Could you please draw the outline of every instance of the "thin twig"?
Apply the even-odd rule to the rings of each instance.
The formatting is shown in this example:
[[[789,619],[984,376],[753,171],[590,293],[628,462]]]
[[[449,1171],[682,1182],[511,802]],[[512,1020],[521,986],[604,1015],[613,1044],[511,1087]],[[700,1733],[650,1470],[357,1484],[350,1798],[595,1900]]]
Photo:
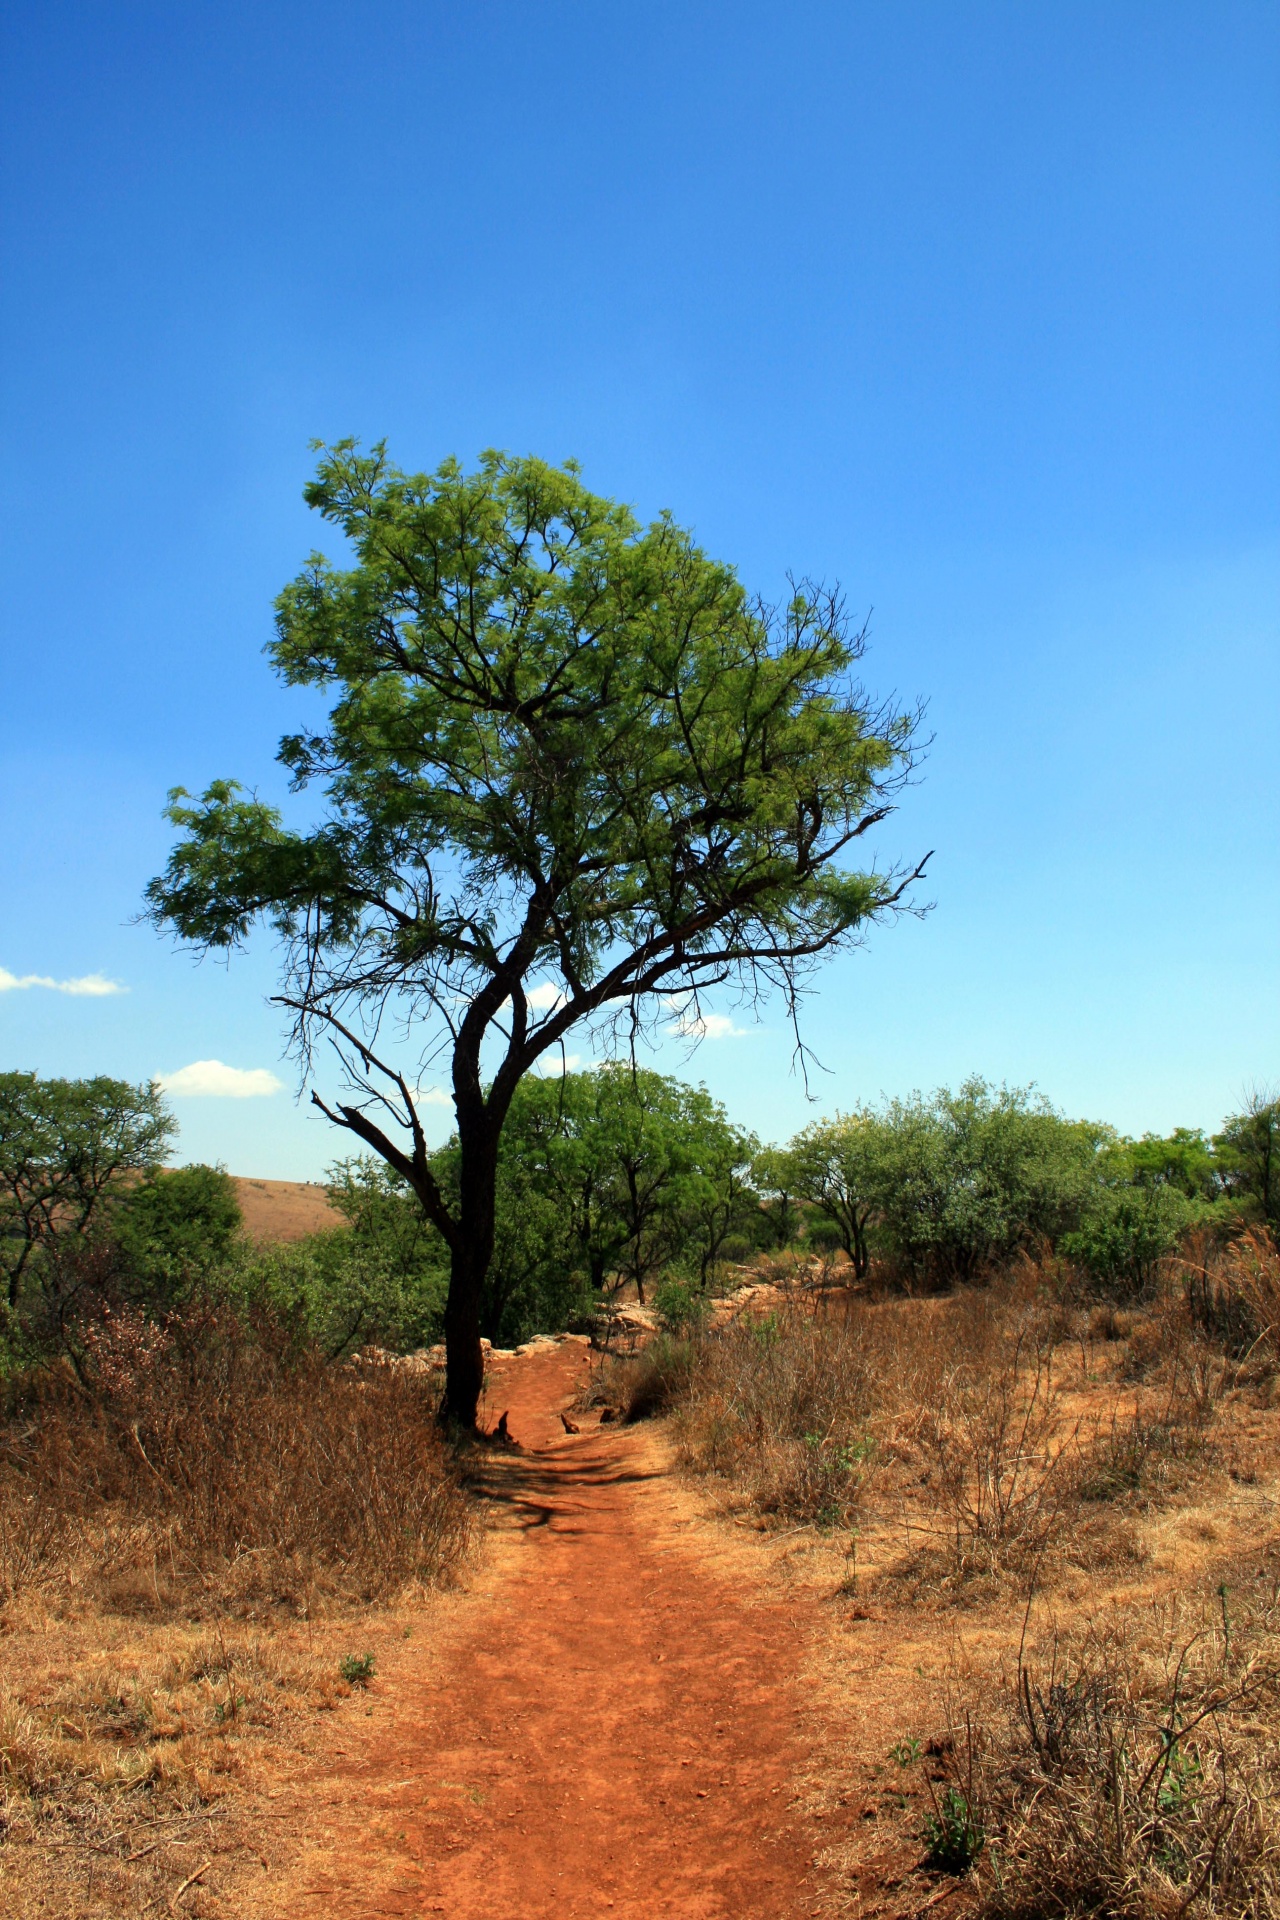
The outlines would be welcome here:
[[[170,1898],[168,1904],[171,1912],[177,1914],[177,1908],[176,1903],[189,1888],[199,1882],[213,1862],[212,1857],[204,1862],[201,1866],[184,1881]]]

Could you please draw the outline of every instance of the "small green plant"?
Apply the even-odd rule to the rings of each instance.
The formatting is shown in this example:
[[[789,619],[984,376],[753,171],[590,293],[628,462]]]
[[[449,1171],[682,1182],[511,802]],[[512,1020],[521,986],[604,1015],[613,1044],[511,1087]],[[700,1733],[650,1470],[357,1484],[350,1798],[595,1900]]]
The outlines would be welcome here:
[[[375,1659],[371,1652],[359,1656],[350,1654],[343,1656],[340,1662],[341,1677],[352,1687],[366,1688],[376,1672]]]
[[[685,1336],[698,1331],[704,1326],[710,1311],[710,1303],[705,1291],[692,1281],[668,1275],[659,1285],[654,1296],[654,1306],[666,1330],[675,1336]]]
[[[955,1874],[965,1873],[972,1867],[985,1845],[985,1833],[966,1794],[957,1785],[948,1785],[939,1799],[930,1788],[934,1804],[934,1811],[926,1818],[925,1837],[928,1847],[928,1864],[940,1870]]]
[[[906,1768],[919,1760],[922,1749],[920,1741],[913,1737],[896,1742],[889,1750],[889,1757],[896,1762],[899,1767]]]
[[[1156,1796],[1158,1810],[1167,1815],[1193,1814],[1203,1791],[1202,1769],[1198,1758],[1184,1749],[1176,1736],[1162,1730],[1165,1747],[1161,1777]]]

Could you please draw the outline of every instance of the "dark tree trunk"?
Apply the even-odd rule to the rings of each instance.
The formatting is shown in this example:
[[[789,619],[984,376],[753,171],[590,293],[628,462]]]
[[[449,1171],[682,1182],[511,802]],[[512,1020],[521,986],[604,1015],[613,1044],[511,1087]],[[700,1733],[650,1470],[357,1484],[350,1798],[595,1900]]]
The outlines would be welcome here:
[[[869,1265],[869,1252],[866,1236],[866,1225],[867,1215],[860,1216],[856,1207],[853,1216],[853,1237],[854,1245],[852,1252],[856,1280],[860,1281],[865,1278]]]
[[[471,1431],[475,1427],[477,1410],[484,1380],[484,1366],[480,1330],[480,1302],[487,1261],[481,1267],[469,1247],[464,1245],[452,1255],[449,1288],[445,1311],[446,1385],[441,1415],[448,1422]]]
[[[441,1412],[445,1421],[473,1431],[484,1380],[484,1366],[481,1342],[481,1310],[484,1284],[492,1257],[494,1243],[497,1159],[495,1128],[483,1125],[460,1134],[460,1184],[457,1240],[452,1250],[449,1288],[445,1310],[446,1386]]]

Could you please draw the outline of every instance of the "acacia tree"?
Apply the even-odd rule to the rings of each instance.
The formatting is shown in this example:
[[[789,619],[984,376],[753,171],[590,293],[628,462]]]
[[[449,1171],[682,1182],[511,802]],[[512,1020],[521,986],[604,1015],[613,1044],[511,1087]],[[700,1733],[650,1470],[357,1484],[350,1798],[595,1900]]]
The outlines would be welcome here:
[[[9,1310],[16,1310],[32,1261],[62,1235],[82,1236],[100,1224],[111,1205],[129,1191],[129,1176],[153,1174],[167,1156],[176,1127],[155,1083],[137,1086],[103,1076],[80,1080],[42,1079],[33,1072],[14,1071],[0,1074],[0,1266]]]
[[[229,781],[170,797],[169,817],[183,835],[147,896],[152,919],[202,949],[235,947],[264,915],[284,940],[283,992],[304,1072],[322,1032],[342,1053],[348,1098],[314,1101],[404,1177],[450,1248],[445,1414],[472,1426],[483,1376],[478,1304],[492,1249],[498,1137],[519,1080],[580,1021],[621,1018],[631,1034],[679,991],[695,1013],[701,991],[731,981],[750,994],[780,989],[793,1013],[810,964],[901,904],[914,873],[855,870],[846,860],[856,841],[883,818],[912,764],[918,715],[872,706],[849,676],[862,645],[837,593],[799,586],[779,609],[751,601],[731,568],[709,559],[667,515],[643,528],[626,507],[587,492],[575,469],[488,453],[470,474],[450,460],[429,476],[408,474],[344,441],[323,452],[307,501],[348,538],[352,564],[339,568],[317,555],[279,598],[272,658],[286,682],[331,696],[326,724],[284,739],[279,753],[299,789],[319,784],[326,802],[314,824],[300,829]],[[447,1054],[460,1155],[456,1198],[448,1202],[435,1177],[415,1104],[419,1075]],[[402,1066],[388,1060],[379,1035],[394,1015],[409,1043]]]
[[[875,1117],[865,1109],[811,1125],[795,1137],[785,1155],[785,1179],[790,1192],[809,1202],[837,1229],[841,1246],[853,1263],[855,1278],[861,1281],[868,1271],[870,1256],[868,1230],[876,1209],[881,1158],[880,1137]]]

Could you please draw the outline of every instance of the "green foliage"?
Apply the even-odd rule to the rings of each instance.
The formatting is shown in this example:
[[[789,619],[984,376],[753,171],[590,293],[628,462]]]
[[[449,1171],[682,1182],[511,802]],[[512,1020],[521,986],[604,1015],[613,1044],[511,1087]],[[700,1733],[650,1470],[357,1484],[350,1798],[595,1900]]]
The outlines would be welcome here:
[[[289,1244],[245,1250],[237,1266],[227,1272],[226,1281],[244,1300],[261,1300],[313,1339],[328,1358],[337,1359],[369,1343],[403,1351],[431,1344],[439,1337],[447,1282],[447,1252],[402,1180],[371,1157],[339,1161],[330,1171],[327,1193],[348,1224]]]
[[[1133,1296],[1152,1287],[1161,1262],[1173,1252],[1183,1234],[1197,1219],[1197,1207],[1178,1186],[1163,1182],[1152,1185],[1130,1184],[1102,1186],[1092,1197],[1078,1228],[1062,1237],[1062,1251],[1085,1269],[1098,1284],[1115,1295]]]
[[[775,1177],[784,1179],[788,1190],[809,1203],[836,1234],[836,1242],[851,1258],[857,1279],[865,1275],[869,1261],[868,1227],[878,1210],[882,1212],[887,1194],[883,1163],[888,1135],[869,1110],[862,1109],[811,1125],[796,1136]]]
[[[167,1171],[156,1171],[125,1193],[111,1220],[111,1233],[129,1271],[131,1291],[159,1305],[175,1303],[230,1257],[243,1222],[234,1184],[224,1169],[198,1164]]]
[[[728,1121],[723,1108],[706,1091],[649,1070],[614,1063],[589,1072],[525,1080],[513,1097],[499,1153],[494,1254],[485,1284],[482,1326],[499,1345],[566,1322],[592,1298],[628,1279],[641,1295],[662,1275],[677,1276],[686,1290],[705,1292],[728,1242],[753,1220],[759,1208],[747,1174],[758,1143]],[[453,1147],[433,1162],[446,1189],[456,1177]]]
[[[891,1253],[909,1272],[934,1282],[975,1279],[1025,1246],[1052,1244],[1076,1221],[1095,1182],[1098,1149],[1107,1136],[1103,1128],[1065,1121],[1044,1099],[1025,1089],[993,1088],[975,1076],[953,1094],[943,1089],[926,1102],[919,1096],[890,1103],[880,1116],[877,1165],[881,1227]]]
[[[710,1304],[705,1290],[687,1279],[672,1275],[662,1281],[655,1292],[654,1306],[665,1329],[675,1335],[687,1337],[698,1332],[707,1320]]]
[[[770,1146],[762,1149],[757,1155],[751,1170],[751,1180],[762,1199],[752,1228],[759,1244],[776,1252],[793,1245],[800,1238],[804,1222],[803,1208],[793,1184],[794,1166],[789,1150]]]
[[[286,737],[279,755],[300,788],[318,783],[326,797],[315,825],[297,831],[230,781],[213,782],[198,801],[175,789],[168,814],[180,838],[146,896],[155,923],[204,948],[233,948],[263,918],[285,939],[285,993],[302,1050],[319,1028],[342,1047],[357,1098],[324,1109],[406,1178],[451,1250],[450,1406],[470,1423],[480,1385],[479,1314],[494,1244],[497,1143],[519,1082],[581,1019],[668,1017],[668,997],[730,979],[780,988],[793,1005],[813,961],[894,909],[911,877],[849,865],[856,842],[883,814],[911,768],[916,715],[870,705],[850,673],[862,647],[837,594],[802,585],[776,610],[751,600],[731,568],[711,559],[666,515],[643,528],[625,506],[587,492],[575,468],[486,453],[473,473],[448,460],[432,474],[408,474],[346,440],[324,451],[306,499],[344,538],[350,565],[315,557],[278,599],[274,664],[288,684],[316,689],[327,704],[323,729]],[[433,1176],[408,1080],[370,1050],[392,1003],[406,1016],[417,1060],[438,1044],[450,1054],[461,1169],[450,1195]],[[718,1199],[702,1226],[709,1244],[722,1229]]]
[[[1213,1202],[1220,1191],[1220,1167],[1210,1143],[1200,1130],[1177,1128],[1168,1138],[1147,1133],[1138,1141],[1126,1143],[1127,1175],[1135,1186],[1147,1188],[1167,1186],[1175,1189],[1191,1200]]]
[[[809,1244],[834,1232],[861,1276],[877,1251],[905,1277],[935,1285],[976,1280],[1023,1248],[1055,1248],[1085,1269],[1099,1287],[1126,1296],[1145,1290],[1189,1226],[1205,1223],[1226,1231],[1261,1211],[1280,1163],[1280,1106],[1259,1099],[1211,1142],[1192,1128],[1127,1141],[1102,1125],[1068,1120],[1028,1089],[994,1088],[974,1077],[958,1089],[857,1110],[807,1127],[785,1149],[760,1155],[757,1174],[771,1195],[771,1206],[789,1206],[795,1235],[795,1201],[810,1209]]]
[[[167,1156],[176,1127],[154,1083],[136,1086],[103,1076],[80,1080],[42,1079],[30,1072],[0,1073],[0,1264],[11,1314],[19,1309],[24,1287],[38,1286],[41,1263],[60,1238],[82,1236],[106,1227],[136,1175],[153,1175]]]
[[[1280,1100],[1258,1092],[1250,1098],[1241,1114],[1230,1117],[1213,1143],[1221,1183],[1229,1199],[1240,1207],[1247,1216],[1274,1226],[1280,1221]]]
[[[1030,1090],[991,1087],[975,1077],[954,1093],[942,1088],[928,1100],[919,1095],[837,1116],[803,1130],[776,1163],[774,1176],[836,1231],[860,1278],[877,1248],[905,1275],[934,1285],[977,1278],[1024,1246],[1053,1242],[1077,1220],[1096,1181],[1098,1150],[1107,1136],[1104,1129],[1067,1121]]]
[[[935,1802],[934,1811],[926,1817],[925,1830],[929,1864],[942,1871],[957,1874],[967,1873],[984,1848],[986,1836],[982,1824],[976,1818],[967,1796],[957,1785],[947,1785]]]
[[[371,1652],[362,1655],[344,1654],[339,1663],[339,1668],[342,1679],[352,1686],[363,1689],[367,1687],[376,1673],[375,1657]]]

